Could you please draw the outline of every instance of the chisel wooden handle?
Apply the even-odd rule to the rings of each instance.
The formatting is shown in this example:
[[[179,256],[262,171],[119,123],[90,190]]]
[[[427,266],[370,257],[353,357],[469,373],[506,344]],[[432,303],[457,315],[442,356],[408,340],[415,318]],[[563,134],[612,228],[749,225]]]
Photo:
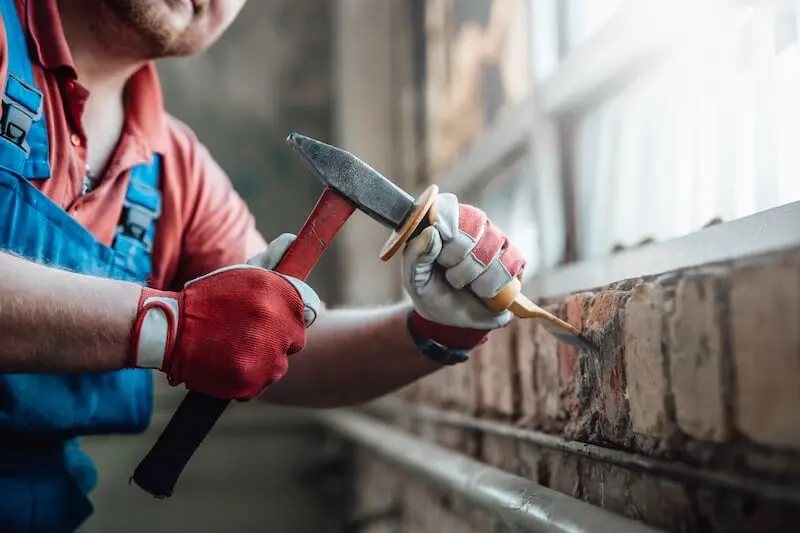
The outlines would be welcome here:
[[[230,401],[210,397],[189,391],[153,447],[136,468],[131,479],[142,489],[157,498],[166,498],[172,495],[175,486],[182,472],[195,452],[227,407]],[[326,189],[295,239],[274,270],[304,281],[335,236],[354,211],[354,206],[330,189]]]

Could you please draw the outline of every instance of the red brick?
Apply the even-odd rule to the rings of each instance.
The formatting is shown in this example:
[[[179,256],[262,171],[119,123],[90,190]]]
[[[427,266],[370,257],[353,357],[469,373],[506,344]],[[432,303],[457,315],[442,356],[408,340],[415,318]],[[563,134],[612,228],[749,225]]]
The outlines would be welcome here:
[[[479,372],[480,404],[481,412],[491,415],[509,418],[515,416],[515,397],[517,376],[515,362],[515,352],[513,338],[514,329],[511,325],[491,333],[489,341],[481,347],[479,358],[480,374]]]
[[[657,438],[667,437],[668,418],[665,401],[667,394],[666,377],[664,373],[664,355],[662,350],[663,334],[663,300],[661,291],[655,284],[637,284],[625,306],[624,325],[627,388],[632,428],[636,433]]]
[[[558,345],[557,339],[542,327],[536,325],[536,342],[538,355],[535,367],[535,382],[538,411],[545,424],[551,423],[557,419],[562,411],[560,402],[561,388],[559,376]]]
[[[559,342],[557,348],[559,367],[559,374],[562,391],[562,406],[571,418],[576,418],[579,413],[578,389],[580,380],[578,362],[578,352],[576,348],[570,345]],[[569,296],[564,301],[560,317],[580,331],[583,331],[583,317],[585,304],[592,297],[587,292]]]
[[[711,274],[692,274],[680,280],[676,288],[673,314],[669,318],[669,343],[670,373],[675,405],[677,424],[683,432],[699,440],[717,442],[726,440],[730,433],[724,405],[722,331],[719,279]]]
[[[518,320],[516,335],[516,362],[519,376],[521,421],[522,425],[532,425],[536,420],[538,416],[537,392],[535,380],[536,350],[535,334],[538,326],[531,320]]]
[[[769,263],[744,266],[733,272],[730,305],[733,354],[735,363],[737,427],[752,441],[767,445],[800,449],[800,415],[797,410],[800,405],[800,254],[794,254]]]
[[[621,296],[622,294],[616,291],[606,291],[598,294],[591,302],[586,320],[586,328],[598,328],[602,329],[608,327],[613,320],[618,316],[620,310]]]
[[[627,430],[628,412],[625,387],[624,350],[624,341],[620,326],[622,319],[622,304],[627,294],[617,291],[607,291],[599,294],[590,302],[585,325],[586,335],[595,346],[595,351],[587,356],[583,371],[587,374],[582,377],[582,385],[589,390],[579,391],[579,397],[586,397],[590,404],[591,411],[601,415],[599,419],[600,439],[618,442],[626,438]]]

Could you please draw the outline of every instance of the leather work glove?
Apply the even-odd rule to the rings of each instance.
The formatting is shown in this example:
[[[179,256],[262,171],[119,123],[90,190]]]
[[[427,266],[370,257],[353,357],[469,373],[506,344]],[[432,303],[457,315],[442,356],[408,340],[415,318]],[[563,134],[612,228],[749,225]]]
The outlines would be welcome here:
[[[489,309],[480,299],[494,297],[516,277],[520,277],[526,263],[521,253],[487,217],[485,213],[476,207],[460,204],[454,194],[444,193],[437,196],[431,211],[433,217],[432,224],[406,245],[402,259],[403,286],[415,305],[410,318],[414,328],[424,336],[452,348],[471,349],[485,341],[490,331],[507,325],[512,317],[509,311],[497,313]]]
[[[186,283],[180,292],[162,291],[145,287],[142,291],[132,334],[131,367],[158,369],[165,373],[173,386],[182,383],[190,390],[217,398],[232,400],[248,400],[258,396],[269,386],[282,378],[288,368],[288,356],[302,350],[306,341],[306,329],[315,319],[320,302],[315,292],[305,282],[271,271],[289,246],[280,241],[274,246],[270,244],[267,251],[253,258],[246,264],[224,267]]]

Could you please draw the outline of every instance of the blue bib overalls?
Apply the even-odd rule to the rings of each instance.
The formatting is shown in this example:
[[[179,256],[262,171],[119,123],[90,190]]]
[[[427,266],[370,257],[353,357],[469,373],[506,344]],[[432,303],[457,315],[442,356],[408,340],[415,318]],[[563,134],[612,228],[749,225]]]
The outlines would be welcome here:
[[[152,409],[152,371],[131,370],[86,374],[0,374],[0,533],[74,531],[92,512],[87,494],[97,482],[93,462],[80,451],[77,438],[81,435],[141,432],[148,426]],[[8,75],[5,84],[0,125],[0,248],[29,260],[95,276],[146,283],[151,270],[151,253],[155,227],[161,206],[159,158],[155,153],[150,163],[133,168],[124,207],[112,247],[100,243],[84,227],[29,182],[50,178],[50,153],[41,92],[35,86],[26,42],[13,0],[0,0],[0,7],[7,35]]]

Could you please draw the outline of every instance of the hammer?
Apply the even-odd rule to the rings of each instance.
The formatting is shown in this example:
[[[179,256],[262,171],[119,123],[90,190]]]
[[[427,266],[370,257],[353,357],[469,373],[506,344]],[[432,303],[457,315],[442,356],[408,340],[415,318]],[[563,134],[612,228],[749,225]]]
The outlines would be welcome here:
[[[310,170],[327,188],[335,190],[372,218],[393,231],[384,245],[380,255],[382,261],[387,261],[409,240],[414,238],[430,225],[435,216],[435,201],[439,188],[432,184],[416,199],[401,189],[353,154],[342,149],[293,132],[286,141],[302,156]],[[516,317],[534,320],[561,341],[589,351],[591,346],[576,328],[536,305],[521,292],[521,281],[514,277],[512,282],[492,298],[483,300],[486,306],[497,312],[508,310]]]
[[[344,150],[294,132],[287,139],[287,143],[295,149],[305,161],[311,173],[323,183],[325,189],[297,236],[276,267],[275,271],[301,279],[306,278],[340,229],[357,208],[392,231],[379,256],[386,262],[407,242],[431,224],[438,188],[433,184],[415,199],[354,155]],[[194,453],[230,402],[189,391],[153,447],[133,472],[132,481],[158,499],[171,496],[178,479]],[[509,310],[517,317],[533,319],[561,341],[587,351],[592,348],[576,328],[536,305],[521,293],[521,283],[517,278],[493,298],[484,300],[485,305],[498,312]]]

